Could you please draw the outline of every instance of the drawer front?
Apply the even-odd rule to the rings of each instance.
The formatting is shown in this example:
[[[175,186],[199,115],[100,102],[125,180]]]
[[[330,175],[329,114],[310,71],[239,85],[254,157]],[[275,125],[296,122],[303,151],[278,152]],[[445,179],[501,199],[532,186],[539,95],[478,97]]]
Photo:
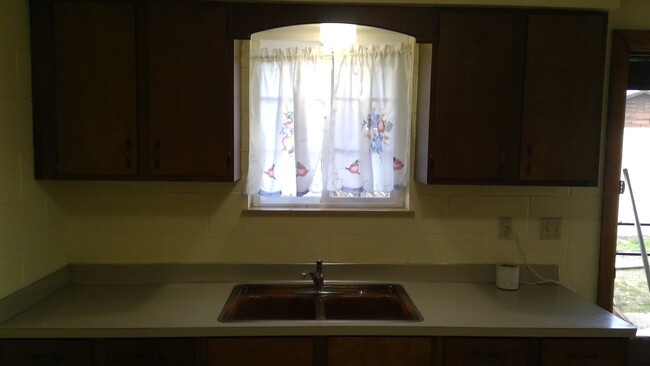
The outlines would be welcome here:
[[[93,350],[93,340],[2,340],[0,343],[0,365],[21,366],[92,366],[94,363]]]
[[[289,365],[304,366],[309,366],[313,364],[314,340],[309,337],[257,337],[247,338],[216,338],[208,340],[207,345],[207,366],[235,365],[240,366],[285,366]]]
[[[529,362],[529,339],[497,338],[445,338],[444,355],[444,366],[480,366],[484,365],[515,366],[527,365]]]
[[[327,354],[327,366],[356,366],[360,365],[387,366],[426,366],[431,365],[431,338],[424,337],[328,337]]]
[[[541,366],[621,366],[625,365],[627,343],[627,339],[546,339],[541,341]]]
[[[197,353],[195,339],[184,339],[110,339],[105,341],[105,357],[107,366],[191,366],[196,365]]]

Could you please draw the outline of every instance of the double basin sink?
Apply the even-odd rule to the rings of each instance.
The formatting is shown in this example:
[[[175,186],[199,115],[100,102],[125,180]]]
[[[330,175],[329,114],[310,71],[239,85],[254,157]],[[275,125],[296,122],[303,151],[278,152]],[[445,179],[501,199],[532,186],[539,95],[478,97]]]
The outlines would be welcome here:
[[[219,317],[221,322],[254,321],[326,321],[330,320],[341,321],[421,321],[422,317],[403,287],[396,284],[339,284],[327,286],[320,290],[301,284],[241,284],[234,287]]]

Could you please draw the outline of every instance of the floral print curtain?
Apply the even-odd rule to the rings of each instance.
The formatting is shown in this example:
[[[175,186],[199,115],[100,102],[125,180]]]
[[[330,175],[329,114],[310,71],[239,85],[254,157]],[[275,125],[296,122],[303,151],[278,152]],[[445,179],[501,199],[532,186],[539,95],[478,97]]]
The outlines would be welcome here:
[[[250,109],[249,168],[247,186],[247,194],[259,194],[263,196],[290,196],[299,197],[311,192],[322,192],[322,184],[320,179],[314,179],[320,162],[323,142],[324,124],[330,110],[331,86],[331,63],[325,60],[319,50],[308,48],[292,48],[288,49],[261,50],[259,55],[251,57],[250,70]]]
[[[251,56],[250,77],[250,113],[249,166],[247,193],[265,196],[288,196],[321,195],[323,188],[333,197],[374,197],[404,187],[408,180],[409,124],[412,69],[412,51],[408,45],[356,46],[324,57],[319,49],[301,48],[262,50],[259,55]]]
[[[354,196],[373,196],[377,193],[384,193],[404,187],[408,180],[406,165],[409,149],[409,132],[411,76],[411,49],[405,46],[385,46],[355,47],[335,56],[332,113],[328,147],[327,191],[350,193]]]

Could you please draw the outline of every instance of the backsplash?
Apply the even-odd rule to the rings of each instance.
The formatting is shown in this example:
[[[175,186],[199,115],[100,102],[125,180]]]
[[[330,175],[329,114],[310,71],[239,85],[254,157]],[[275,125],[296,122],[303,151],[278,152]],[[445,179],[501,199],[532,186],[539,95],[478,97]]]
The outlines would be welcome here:
[[[514,241],[498,240],[498,217],[510,215],[523,247],[531,263],[560,265],[560,279],[588,298],[595,298],[598,261],[600,214],[600,192],[595,188],[568,188],[461,186],[425,186],[414,183],[411,187],[411,209],[415,212],[414,217],[363,217],[327,215],[315,217],[275,214],[260,216],[241,215],[247,203],[241,183],[57,182],[57,199],[68,213],[67,234],[71,263],[308,263],[320,258],[326,262],[399,264],[416,263],[434,264],[516,262],[521,261]],[[563,217],[563,234],[561,240],[539,240],[540,222],[541,217]]]

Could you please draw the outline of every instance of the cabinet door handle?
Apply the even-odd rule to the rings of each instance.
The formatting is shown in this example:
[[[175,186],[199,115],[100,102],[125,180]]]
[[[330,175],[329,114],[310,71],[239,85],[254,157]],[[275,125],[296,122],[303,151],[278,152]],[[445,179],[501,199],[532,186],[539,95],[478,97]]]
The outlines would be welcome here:
[[[160,139],[158,138],[154,140],[154,167],[156,170],[160,169]]]
[[[229,151],[226,155],[226,167],[227,171],[229,171],[231,166],[232,160],[232,155]]]
[[[504,171],[505,153],[504,148],[503,146],[499,146],[499,163],[498,172],[499,176],[503,176],[504,175]]]
[[[428,157],[428,170],[431,172],[433,172],[434,168],[434,155],[432,154],[431,153]]]
[[[501,359],[502,357],[500,353],[492,353],[476,352],[472,352],[471,354],[471,358],[478,361],[482,364],[491,365],[489,364],[494,364],[498,363]]]
[[[65,358],[63,355],[57,354],[34,354],[30,356],[30,360],[41,364],[59,365],[63,362]]]
[[[143,362],[145,361],[150,362],[154,362],[159,363],[167,360],[167,355],[161,354],[143,354],[137,353],[133,355],[134,361]]]
[[[575,361],[590,361],[598,359],[599,357],[598,355],[594,353],[586,354],[578,354],[570,353],[566,355],[567,359]]]
[[[525,174],[528,175],[530,175],[532,170],[532,146],[530,145],[528,145],[526,151],[527,149],[527,162],[525,170]]]
[[[131,138],[127,138],[125,141],[125,146],[126,164],[126,168],[129,169],[131,168]]]

